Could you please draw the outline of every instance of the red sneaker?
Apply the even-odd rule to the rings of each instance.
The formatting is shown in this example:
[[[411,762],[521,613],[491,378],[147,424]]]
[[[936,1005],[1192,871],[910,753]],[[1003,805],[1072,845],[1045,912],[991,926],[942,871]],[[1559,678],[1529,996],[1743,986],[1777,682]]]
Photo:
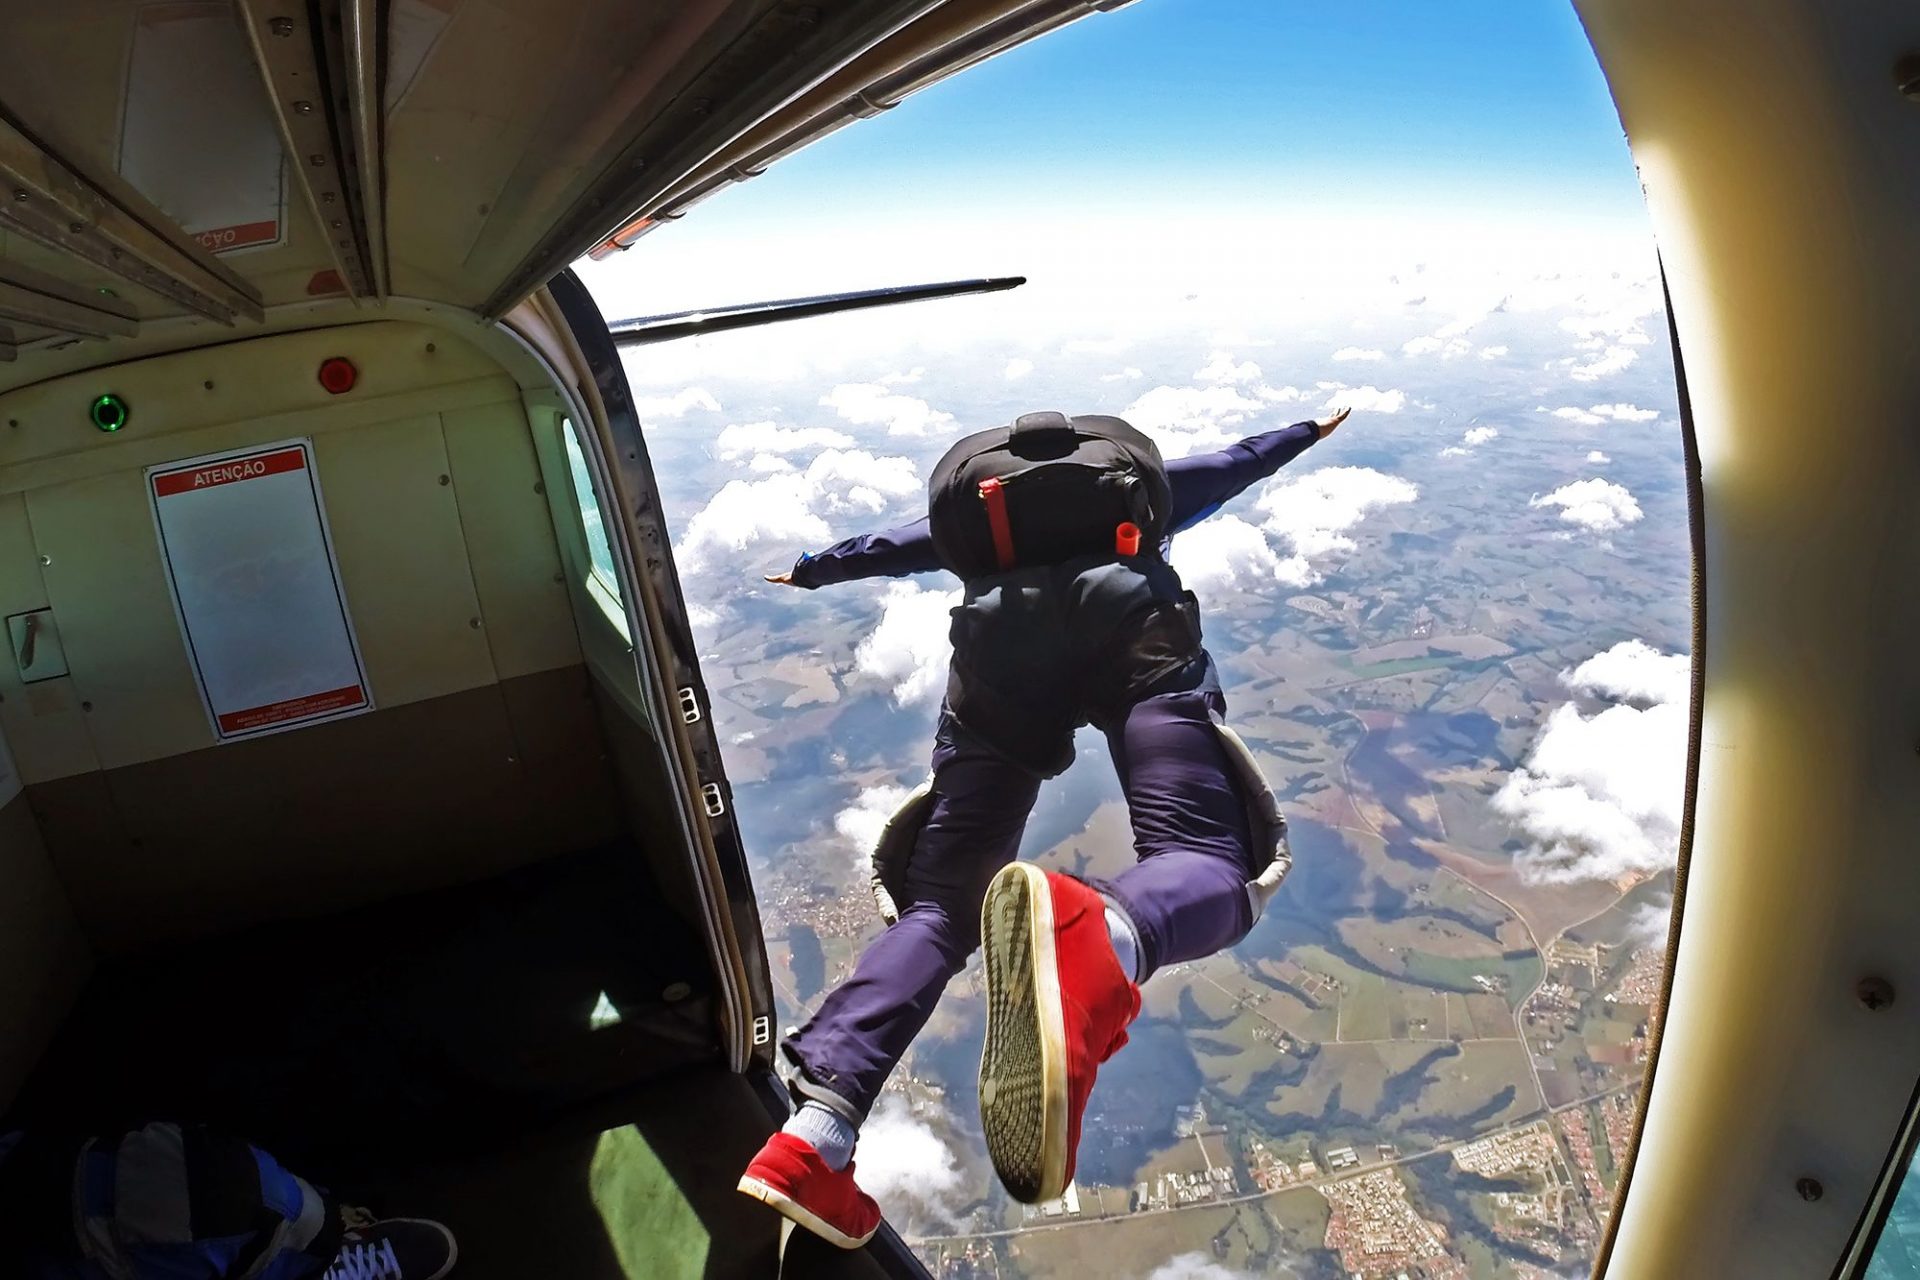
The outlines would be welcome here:
[[[982,1126],[994,1167],[1013,1198],[1031,1204],[1060,1197],[1072,1180],[1083,1112],[1099,1066],[1127,1042],[1126,1028],[1141,1008],[1139,990],[1120,968],[1107,932],[1104,900],[1083,882],[1016,861],[1001,869],[989,886],[983,908],[982,928],[988,1007],[986,1037],[979,1078]]]
[[[781,1131],[771,1136],[738,1182],[738,1190],[767,1204],[794,1223],[842,1249],[861,1248],[876,1232],[883,1218],[876,1202],[856,1185],[852,1160],[842,1171],[831,1170],[809,1142]]]

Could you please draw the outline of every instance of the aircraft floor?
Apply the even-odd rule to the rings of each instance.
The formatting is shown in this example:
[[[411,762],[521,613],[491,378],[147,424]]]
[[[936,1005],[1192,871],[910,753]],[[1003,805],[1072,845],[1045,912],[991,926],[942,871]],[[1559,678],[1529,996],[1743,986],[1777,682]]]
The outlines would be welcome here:
[[[476,885],[396,899],[342,915],[255,929],[104,965],[1,1127],[96,1133],[160,1118],[208,1122],[257,1142],[306,1178],[384,1213],[440,1217],[461,1240],[460,1277],[579,1277],[583,1280],[776,1275],[777,1216],[733,1190],[740,1171],[772,1127],[769,1109],[748,1080],[724,1070],[713,1048],[705,950],[696,933],[660,904],[633,849],[619,847],[559,859]],[[874,1259],[818,1247],[790,1257],[784,1275],[882,1275]]]

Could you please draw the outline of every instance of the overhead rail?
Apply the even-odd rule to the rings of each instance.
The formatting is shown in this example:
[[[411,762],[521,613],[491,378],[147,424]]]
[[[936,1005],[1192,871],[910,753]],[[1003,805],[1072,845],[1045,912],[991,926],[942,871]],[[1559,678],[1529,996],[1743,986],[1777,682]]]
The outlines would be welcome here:
[[[663,222],[676,220],[695,204],[727,186],[759,175],[777,160],[849,124],[887,111],[915,92],[989,58],[1094,13],[1117,10],[1134,0],[962,0],[941,6],[856,59],[805,96],[749,131],[592,249],[595,260],[628,247]]]
[[[262,319],[259,293],[237,274],[216,261],[184,229],[117,175],[99,171],[42,143],[0,106],[0,225],[65,256],[91,264],[226,325],[239,318]]]
[[[134,335],[138,329],[138,315],[129,304],[100,290],[89,291],[13,261],[0,258],[0,321],[49,330],[60,336],[95,338]]]
[[[359,191],[361,224],[376,296],[384,298],[390,293],[384,181],[385,160],[384,99],[386,74],[384,5],[378,0],[340,0],[341,48],[339,59],[343,63]]]
[[[370,245],[385,236],[372,225],[381,221],[379,206],[368,199],[366,176],[379,170],[379,152],[363,150],[363,145],[377,145],[378,98],[368,99],[378,82],[377,33],[363,24],[372,22],[374,5],[353,0],[238,0],[237,9],[290,160],[288,165],[325,240],[333,263],[352,298],[372,297],[380,289]]]
[[[479,310],[495,319],[597,245],[639,210],[652,207],[681,180],[763,120],[812,89],[829,74],[934,7],[938,0],[824,0],[810,5],[773,4],[757,15],[712,56],[687,88],[644,122],[584,193],[508,274]]]
[[[1026,276],[991,278],[884,288],[735,305],[614,321],[608,326],[616,345],[624,348],[825,315],[943,298],[1008,290],[1026,284]]]

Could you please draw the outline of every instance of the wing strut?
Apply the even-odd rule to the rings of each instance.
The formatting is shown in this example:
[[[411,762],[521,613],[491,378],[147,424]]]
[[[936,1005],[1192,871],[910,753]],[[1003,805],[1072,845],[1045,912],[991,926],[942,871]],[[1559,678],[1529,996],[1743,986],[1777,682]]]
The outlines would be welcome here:
[[[950,297],[1007,290],[1026,284],[1026,277],[1016,276],[892,287],[727,306],[614,321],[608,326],[616,344],[623,348],[836,313]]]

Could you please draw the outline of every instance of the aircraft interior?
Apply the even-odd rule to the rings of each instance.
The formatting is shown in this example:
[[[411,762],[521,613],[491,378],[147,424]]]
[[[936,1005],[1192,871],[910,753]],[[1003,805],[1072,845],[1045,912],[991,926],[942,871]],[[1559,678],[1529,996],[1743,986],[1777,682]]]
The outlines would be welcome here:
[[[455,1228],[465,1276],[925,1275],[891,1230],[857,1253],[780,1241],[776,1217],[733,1191],[738,1172],[787,1107],[772,1071],[772,998],[757,909],[640,422],[606,321],[566,266],[590,252],[672,253],[672,224],[715,190],[983,58],[1127,0],[547,0],[87,0],[0,6],[0,607],[11,655],[1,662],[0,1125],[96,1129],[161,1115],[238,1127],[308,1176]],[[1598,1274],[1617,1278],[1857,1276],[1911,1151],[1920,1053],[1920,964],[1910,921],[1917,871],[1915,509],[1920,171],[1920,13],[1894,0],[1576,0],[1640,165],[1667,278],[1691,444],[1695,557],[1694,730],[1665,1028]]]

